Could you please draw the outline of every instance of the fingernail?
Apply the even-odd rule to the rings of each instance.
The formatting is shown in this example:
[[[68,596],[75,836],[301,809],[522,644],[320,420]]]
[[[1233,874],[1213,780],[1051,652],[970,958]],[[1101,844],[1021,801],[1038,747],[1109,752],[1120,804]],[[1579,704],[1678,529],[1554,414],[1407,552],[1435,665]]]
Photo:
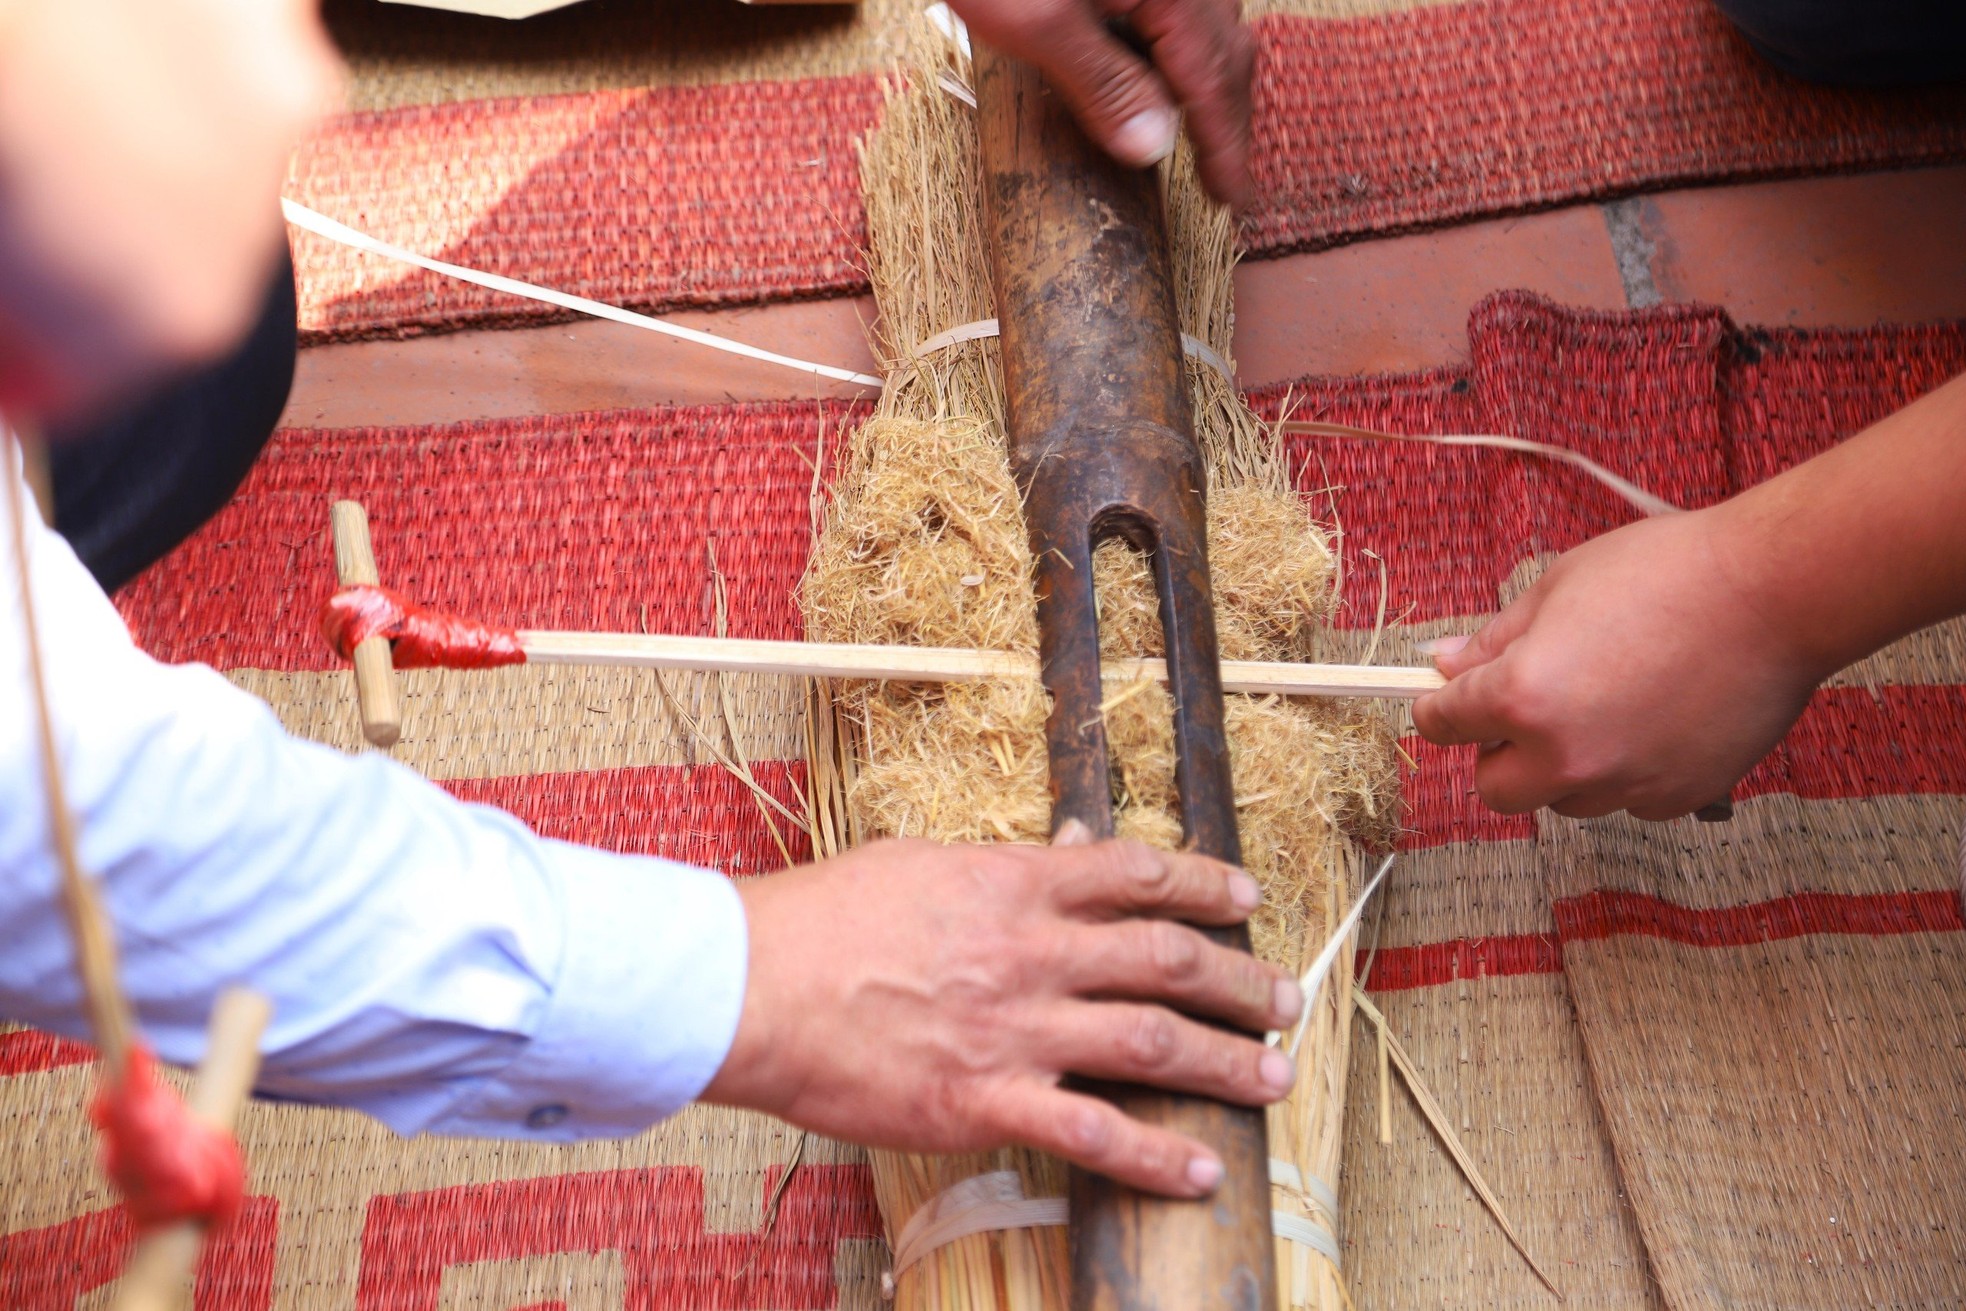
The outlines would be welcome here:
[[[1246,873],[1238,870],[1231,872],[1228,878],[1228,888],[1232,904],[1237,910],[1246,914],[1254,910],[1261,902],[1262,896],[1261,889],[1255,879]]]
[[[1446,635],[1441,637],[1420,641],[1415,644],[1415,650],[1422,656],[1435,657],[1457,653],[1463,649],[1471,639],[1469,635]]]
[[[1224,1176],[1224,1168],[1220,1161],[1208,1156],[1198,1156],[1190,1159],[1185,1171],[1186,1177],[1191,1186],[1204,1192],[1212,1192],[1221,1182]]]
[[[1295,1083],[1294,1062],[1280,1051],[1269,1049],[1264,1052],[1260,1062],[1260,1074],[1265,1084],[1277,1092],[1287,1092]]]
[[[1085,823],[1075,818],[1068,818],[1057,830],[1052,839],[1052,846],[1068,846],[1087,845],[1091,840],[1091,831]]]
[[[1275,982],[1273,993],[1273,1012],[1277,1020],[1277,1027],[1284,1027],[1294,1022],[1302,1012],[1304,1004],[1303,989],[1297,981],[1289,979],[1280,979]]]
[[[1179,121],[1171,110],[1156,108],[1137,113],[1120,127],[1113,137],[1112,150],[1117,157],[1138,167],[1144,167],[1158,163],[1174,151]]]

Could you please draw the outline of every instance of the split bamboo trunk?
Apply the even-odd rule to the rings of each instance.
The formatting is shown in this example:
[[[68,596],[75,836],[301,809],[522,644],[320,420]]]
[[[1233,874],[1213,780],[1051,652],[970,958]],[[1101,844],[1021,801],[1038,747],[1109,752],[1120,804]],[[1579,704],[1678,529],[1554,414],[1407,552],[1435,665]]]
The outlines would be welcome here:
[[[949,331],[994,316],[979,209],[977,141],[966,56],[925,24],[918,30],[913,62],[862,158],[886,387],[874,417],[850,435],[839,457],[802,599],[811,639],[1036,653],[1037,636],[1025,524],[1007,457],[997,343]],[[950,685],[840,680],[816,683],[809,732],[812,828],[820,855],[880,837],[1042,842],[1049,830],[1043,688],[1029,675]],[[1208,532],[1223,658],[1314,661],[1334,605],[1334,550],[1294,489],[1278,443],[1207,355],[1229,362],[1234,250],[1230,216],[1206,202],[1184,155],[1163,171],[1182,330],[1208,348],[1188,364],[1195,424],[1208,461]],[[1226,708],[1245,865],[1266,886],[1266,904],[1251,927],[1259,955],[1301,973],[1341,918],[1368,852],[1389,845],[1397,821],[1393,740],[1382,711],[1369,703],[1230,695]],[[1336,1260],[1343,1102],[1352,1014],[1350,952],[1313,1003],[1300,1043],[1296,1092],[1271,1113],[1272,1205],[1279,1218],[1278,1284],[1285,1307],[1332,1311],[1349,1306]],[[893,1280],[899,1311],[1063,1311],[1071,1295],[1063,1229],[1044,1227],[981,1232],[937,1248]],[[1110,688],[1101,708],[1112,745],[1115,822],[1119,835],[1170,847],[1181,841],[1166,689],[1144,682]],[[1007,1171],[1027,1198],[1063,1196],[1063,1165],[1030,1152],[1006,1151],[948,1159],[875,1153],[876,1188],[891,1242],[922,1208],[968,1178]],[[1114,542],[1096,556],[1103,655],[1114,658],[1162,656],[1158,609],[1146,561]]]

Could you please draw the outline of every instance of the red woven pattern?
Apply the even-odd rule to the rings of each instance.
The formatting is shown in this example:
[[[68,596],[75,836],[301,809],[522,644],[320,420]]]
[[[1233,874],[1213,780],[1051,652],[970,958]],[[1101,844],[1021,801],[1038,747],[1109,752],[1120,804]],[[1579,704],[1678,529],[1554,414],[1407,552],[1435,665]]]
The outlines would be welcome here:
[[[1272,17],[1261,21],[1255,168],[1261,197],[1246,222],[1250,245],[1261,254],[1663,184],[1932,162],[1966,155],[1966,96],[1957,92],[1861,93],[1808,88],[1763,66],[1703,0],[1464,0],[1342,22]],[[658,309],[864,290],[864,225],[853,146],[878,117],[878,79],[854,77],[485,100],[354,114],[339,120],[296,157],[288,194],[345,222],[428,255],[619,304]],[[299,237],[303,327],[314,336],[342,336],[552,316],[559,312]]]
[[[1948,933],[1966,930],[1959,897],[1953,890],[1852,895],[1811,892],[1740,906],[1695,909],[1639,893],[1607,890],[1554,903],[1559,934],[1526,934],[1464,939],[1358,953],[1358,969],[1371,969],[1363,984],[1376,993],[1437,986],[1473,979],[1562,972],[1564,944],[1635,933],[1704,948],[1738,947],[1809,935],[1830,934],[1875,936],[1925,932]]]
[[[1890,935],[1920,932],[1958,932],[1966,929],[1958,893],[1952,890],[1885,894],[1851,895],[1811,892],[1745,905],[1708,909],[1691,908],[1639,893],[1607,890],[1559,901],[1554,905],[1559,931],[1565,943],[1593,940],[1623,934],[1637,934],[1700,947],[1739,947],[1816,934]]]
[[[1725,498],[1843,438],[1966,369],[1966,331],[1958,325],[1842,331],[1740,332],[1720,310],[1682,306],[1635,313],[1572,311],[1525,293],[1504,293],[1484,300],[1471,314],[1469,367],[1386,379],[1309,380],[1252,396],[1259,410],[1275,415],[1288,398],[1293,416],[1398,432],[1503,433],[1575,449],[1678,505],[1697,506]],[[1413,622],[1491,613],[1509,576],[1532,554],[1560,552],[1637,516],[1635,511],[1581,473],[1553,462],[1493,451],[1292,435],[1287,440],[1301,490],[1316,496],[1337,487],[1350,587],[1343,623],[1369,627],[1377,604],[1378,556],[1389,574],[1390,613]]]
[[[34,1030],[19,1030],[0,1034],[0,1077],[41,1071],[93,1062],[96,1058],[95,1049],[90,1045]]]
[[[73,1311],[83,1297],[123,1275],[137,1231],[122,1207],[108,1207],[55,1224],[0,1234],[0,1290],[10,1311]],[[278,1228],[278,1203],[271,1197],[249,1196],[234,1221],[211,1234],[203,1248],[193,1284],[192,1311],[270,1311]]]
[[[616,304],[660,308],[796,297],[860,287],[864,234],[854,142],[873,124],[880,96],[877,78],[859,77],[475,101],[346,115],[295,156],[287,195],[366,232],[429,256]],[[300,235],[295,252],[302,293],[302,328],[313,336],[346,336],[470,322],[534,319],[559,311]]]
[[[1248,222],[1251,244],[1263,252],[1324,245],[1367,232],[1385,232],[1651,186],[1933,161],[1966,152],[1966,97],[1955,91],[1879,94],[1816,89],[1785,77],[1758,59],[1707,0],[1468,0],[1341,22],[1274,18],[1265,24],[1258,78],[1255,164],[1262,200]]]
[[[751,1311],[755,1308],[820,1308],[838,1305],[833,1260],[841,1239],[875,1239],[882,1231],[865,1167],[802,1166],[778,1195],[770,1234],[708,1232],[701,1170],[689,1167],[584,1173],[375,1197],[368,1206],[354,1311],[439,1311],[444,1271],[460,1265],[563,1252],[618,1252],[624,1268],[627,1311]],[[772,1197],[783,1169],[774,1166],[762,1182],[764,1194]]]
[[[731,635],[787,639],[800,633],[793,592],[809,551],[808,493],[823,434],[835,450],[842,406],[785,404],[666,409],[411,428],[289,431],[279,434],[233,504],[163,563],[117,597],[137,639],[162,658],[240,667],[316,670],[335,667],[314,628],[319,604],[335,587],[326,513],[331,498],[359,498],[369,509],[383,583],[435,606],[518,627],[709,634],[715,626],[710,553],[729,584]]]
[[[590,844],[618,851],[659,856],[742,875],[776,871],[786,865],[760,803],[741,782],[719,766],[653,766],[583,772],[450,781],[443,786],[462,800],[494,805],[509,810],[545,836]],[[752,769],[759,786],[797,814],[804,783],[804,762],[754,762]],[[773,820],[794,862],[811,858],[809,841],[777,815]]]

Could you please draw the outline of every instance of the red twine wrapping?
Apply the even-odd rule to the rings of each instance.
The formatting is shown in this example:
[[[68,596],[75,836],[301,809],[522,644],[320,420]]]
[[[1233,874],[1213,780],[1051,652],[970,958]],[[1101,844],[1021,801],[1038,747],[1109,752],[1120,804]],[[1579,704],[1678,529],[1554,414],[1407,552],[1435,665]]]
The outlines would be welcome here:
[[[354,648],[369,636],[383,636],[391,642],[394,664],[399,668],[479,669],[521,663],[527,659],[514,631],[431,610],[380,586],[361,585],[342,589],[326,600],[320,615],[321,633],[340,658],[351,659]]]
[[[217,1227],[238,1212],[244,1197],[244,1163],[234,1136],[195,1117],[175,1091],[158,1077],[156,1058],[141,1044],[131,1045],[120,1077],[112,1073],[91,1104],[89,1115],[103,1136],[103,1166],[122,1194],[130,1216],[141,1232],[189,1219]]]

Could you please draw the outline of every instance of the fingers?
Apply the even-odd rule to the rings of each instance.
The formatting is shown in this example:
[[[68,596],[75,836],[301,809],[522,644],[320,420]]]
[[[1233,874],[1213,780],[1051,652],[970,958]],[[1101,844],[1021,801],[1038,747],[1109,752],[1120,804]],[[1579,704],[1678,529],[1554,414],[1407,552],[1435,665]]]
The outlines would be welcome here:
[[[1042,0],[1018,4],[994,4],[972,0],[957,6],[978,36],[1002,49],[1039,67],[1072,109],[1087,133],[1117,159],[1136,168],[1157,163],[1173,151],[1179,126],[1174,100],[1158,72],[1110,32],[1089,0]]]
[[[1108,0],[1109,9],[1127,14],[1135,32],[1147,43],[1155,66],[1185,112],[1203,182],[1212,195],[1234,206],[1248,203],[1253,189],[1249,171],[1252,86],[1256,43],[1242,22],[1234,0]]]
[[[1051,1036],[1059,1045],[1052,1054],[1068,1072],[1095,1079],[1154,1087],[1246,1105],[1266,1105],[1288,1094],[1296,1075],[1291,1058],[1250,1036],[1210,1026],[1158,1006],[1116,1002],[1077,1003],[1064,1008]]]
[[[1427,653],[1434,656],[1436,666],[1442,674],[1451,680],[1496,659],[1528,628],[1540,598],[1533,589],[1486,623],[1472,635],[1457,642],[1454,638],[1437,639]]]
[[[1162,1002],[1186,1013],[1210,1017],[1255,1032],[1286,1028],[1296,1021],[1303,1008],[1302,990],[1294,978],[1246,953],[1216,944],[1187,926],[1166,921],[1138,920],[1081,929],[1069,947],[1067,987],[1077,995]]]
[[[1228,925],[1243,922],[1260,902],[1260,889],[1249,875],[1222,862],[1192,853],[1161,852],[1135,842],[1109,841],[1060,852],[1055,846],[1047,856],[1058,862],[1061,876],[1053,882],[1055,904],[1065,913],[1105,919],[1144,914],[1210,925]]]
[[[1017,1084],[1001,1094],[997,1117],[1002,1132],[1008,1137],[1144,1191],[1179,1198],[1203,1197],[1218,1187],[1224,1171],[1219,1158],[1190,1138],[1132,1120],[1112,1105],[1095,1097],[1030,1081]]]

